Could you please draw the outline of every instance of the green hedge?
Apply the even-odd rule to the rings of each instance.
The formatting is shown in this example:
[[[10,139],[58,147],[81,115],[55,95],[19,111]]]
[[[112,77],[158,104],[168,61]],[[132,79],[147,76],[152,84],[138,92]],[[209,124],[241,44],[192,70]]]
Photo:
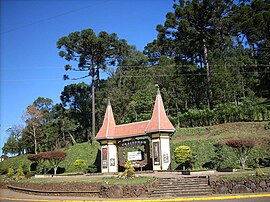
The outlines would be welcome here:
[[[190,127],[207,126],[225,123],[231,122],[252,121],[263,121],[270,120],[270,111],[267,107],[267,105],[261,105],[255,101],[250,100],[246,99],[243,102],[236,106],[234,103],[220,104],[216,106],[213,110],[207,109],[191,109],[184,113],[179,113],[177,117],[170,116],[170,120],[174,123],[172,124],[182,127]]]

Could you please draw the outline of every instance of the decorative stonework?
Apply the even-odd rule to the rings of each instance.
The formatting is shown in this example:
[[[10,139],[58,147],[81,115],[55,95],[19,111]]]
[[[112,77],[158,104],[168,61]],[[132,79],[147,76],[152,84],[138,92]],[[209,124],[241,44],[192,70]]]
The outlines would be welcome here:
[[[145,197],[149,197],[153,190],[155,186],[153,182],[152,184],[142,185],[125,185],[121,186],[117,185],[109,186],[101,186],[100,190],[100,194],[99,197],[102,198],[130,198]]]
[[[210,185],[213,189],[215,194],[227,194],[244,193],[263,192],[270,192],[270,178],[262,179],[264,178],[260,179],[242,179],[222,180],[210,180]]]

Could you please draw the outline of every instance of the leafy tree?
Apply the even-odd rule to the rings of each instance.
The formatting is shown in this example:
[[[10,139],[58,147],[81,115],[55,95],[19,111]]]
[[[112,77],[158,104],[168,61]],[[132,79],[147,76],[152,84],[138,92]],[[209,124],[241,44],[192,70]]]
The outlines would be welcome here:
[[[240,166],[243,168],[245,168],[245,164],[249,154],[251,150],[255,145],[255,141],[254,139],[246,138],[239,138],[237,139],[231,139],[227,140],[226,145],[232,148],[234,151],[236,155],[239,159],[240,163]]]
[[[20,154],[24,152],[24,145],[22,140],[22,136],[23,126],[21,125],[15,125],[6,131],[9,133],[9,136],[2,149],[3,153],[6,154],[10,153],[10,154],[14,155],[16,154]]]
[[[25,129],[24,130],[25,134],[28,134],[29,139],[30,138],[34,145],[34,150],[35,154],[37,154],[38,148],[38,140],[40,137],[40,131],[41,127],[45,120],[44,117],[43,113],[39,110],[33,105],[29,105],[27,108],[27,110],[23,115],[22,119],[26,122],[27,125]]]
[[[87,29],[71,33],[67,36],[60,38],[57,43],[57,48],[60,49],[59,55],[64,58],[68,61],[73,61],[78,62],[77,68],[70,65],[66,65],[65,68],[67,70],[87,71],[89,73],[81,78],[92,77],[91,84],[92,108],[92,140],[96,132],[95,129],[95,89],[96,87],[95,80],[99,80],[99,69],[106,69],[108,66],[117,64],[117,62],[121,61],[126,51],[128,46],[126,41],[122,39],[118,39],[117,35],[115,33],[109,34],[103,31],[96,35],[92,29]],[[65,74],[64,78],[68,79],[69,77]]]
[[[78,141],[84,142],[89,140],[90,129],[91,125],[91,118],[90,120],[89,115],[91,112],[90,106],[91,104],[91,91],[90,86],[83,82],[82,83],[76,84],[72,84],[65,86],[63,92],[62,90],[60,98],[62,102],[63,109],[60,108],[59,110],[64,110],[60,112],[62,127],[62,131],[63,133],[63,129],[70,132],[72,131],[75,132],[75,130],[80,137],[82,139]],[[71,123],[72,122],[74,123],[72,124],[73,128],[69,128],[65,127],[67,122]],[[73,124],[78,123],[77,127]],[[63,119],[66,117],[65,121]]]
[[[53,168],[54,170],[54,175],[56,175],[59,164],[64,160],[65,160],[66,156],[67,156],[66,152],[61,151],[57,150],[59,151],[43,152],[43,158],[47,160],[48,160],[48,161]]]
[[[53,101],[49,98],[38,97],[33,103],[33,104],[37,110],[41,111],[42,112],[44,117],[46,120],[47,121],[51,121],[49,120],[53,119],[53,114],[54,116],[53,110],[54,108]]]

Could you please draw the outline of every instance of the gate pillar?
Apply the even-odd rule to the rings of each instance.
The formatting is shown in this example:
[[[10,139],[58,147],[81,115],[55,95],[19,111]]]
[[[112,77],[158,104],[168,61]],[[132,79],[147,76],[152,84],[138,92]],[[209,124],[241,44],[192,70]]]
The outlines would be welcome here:
[[[104,173],[111,173],[118,172],[118,166],[117,141],[115,140],[104,140],[102,141],[101,142],[101,172]]]
[[[160,133],[156,134],[152,134],[151,136],[152,148],[152,156],[153,170],[169,170],[170,168],[171,161],[170,142],[170,134],[164,133]]]

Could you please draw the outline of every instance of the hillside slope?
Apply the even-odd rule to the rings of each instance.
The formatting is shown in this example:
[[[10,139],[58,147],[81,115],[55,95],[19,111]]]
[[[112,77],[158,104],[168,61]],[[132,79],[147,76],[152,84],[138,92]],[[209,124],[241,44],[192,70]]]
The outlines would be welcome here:
[[[184,128],[178,128],[171,140],[171,150],[173,154],[175,148],[181,145],[185,145],[190,146],[193,152],[197,154],[197,157],[195,165],[195,169],[201,169],[203,164],[211,160],[209,159],[214,156],[214,144],[218,142],[225,142],[227,139],[235,137],[248,137],[255,138],[257,143],[251,154],[249,159],[258,158],[270,157],[270,130],[265,130],[264,127],[267,122],[243,122],[239,123],[229,123],[206,127]],[[77,171],[74,165],[74,161],[78,159],[82,159],[86,161],[86,165],[100,167],[100,159],[99,144],[96,142],[92,145],[88,143],[83,143],[72,146],[65,150],[67,153],[67,158],[60,164],[60,168],[64,168],[65,172],[75,172]],[[28,169],[31,163],[25,154],[17,157],[10,158],[0,163],[0,172],[10,167],[17,169],[21,164],[26,169]],[[237,167],[239,166],[238,160],[230,147],[224,147],[224,153],[227,157],[224,163],[226,166]],[[172,154],[172,169],[176,169],[177,166],[174,160],[174,156]]]
[[[239,137],[244,138],[244,137],[253,138],[256,140],[256,146],[252,151],[249,160],[251,160],[254,158],[261,158],[270,157],[270,130],[266,130],[264,127],[267,122],[238,122],[236,123],[228,123],[212,126],[203,127],[187,128],[179,128],[176,132],[172,138],[171,142],[172,148],[172,152],[177,147],[181,145],[185,145],[190,146],[193,152],[197,154],[197,159],[195,164],[195,168],[200,169],[204,163],[210,161],[210,158],[214,156],[214,144],[218,142],[224,143],[227,139]],[[233,152],[227,145],[224,149],[224,153],[228,158],[224,161],[225,166],[234,167],[238,167],[238,160]],[[177,166],[173,159],[172,163],[172,167],[174,170]]]

